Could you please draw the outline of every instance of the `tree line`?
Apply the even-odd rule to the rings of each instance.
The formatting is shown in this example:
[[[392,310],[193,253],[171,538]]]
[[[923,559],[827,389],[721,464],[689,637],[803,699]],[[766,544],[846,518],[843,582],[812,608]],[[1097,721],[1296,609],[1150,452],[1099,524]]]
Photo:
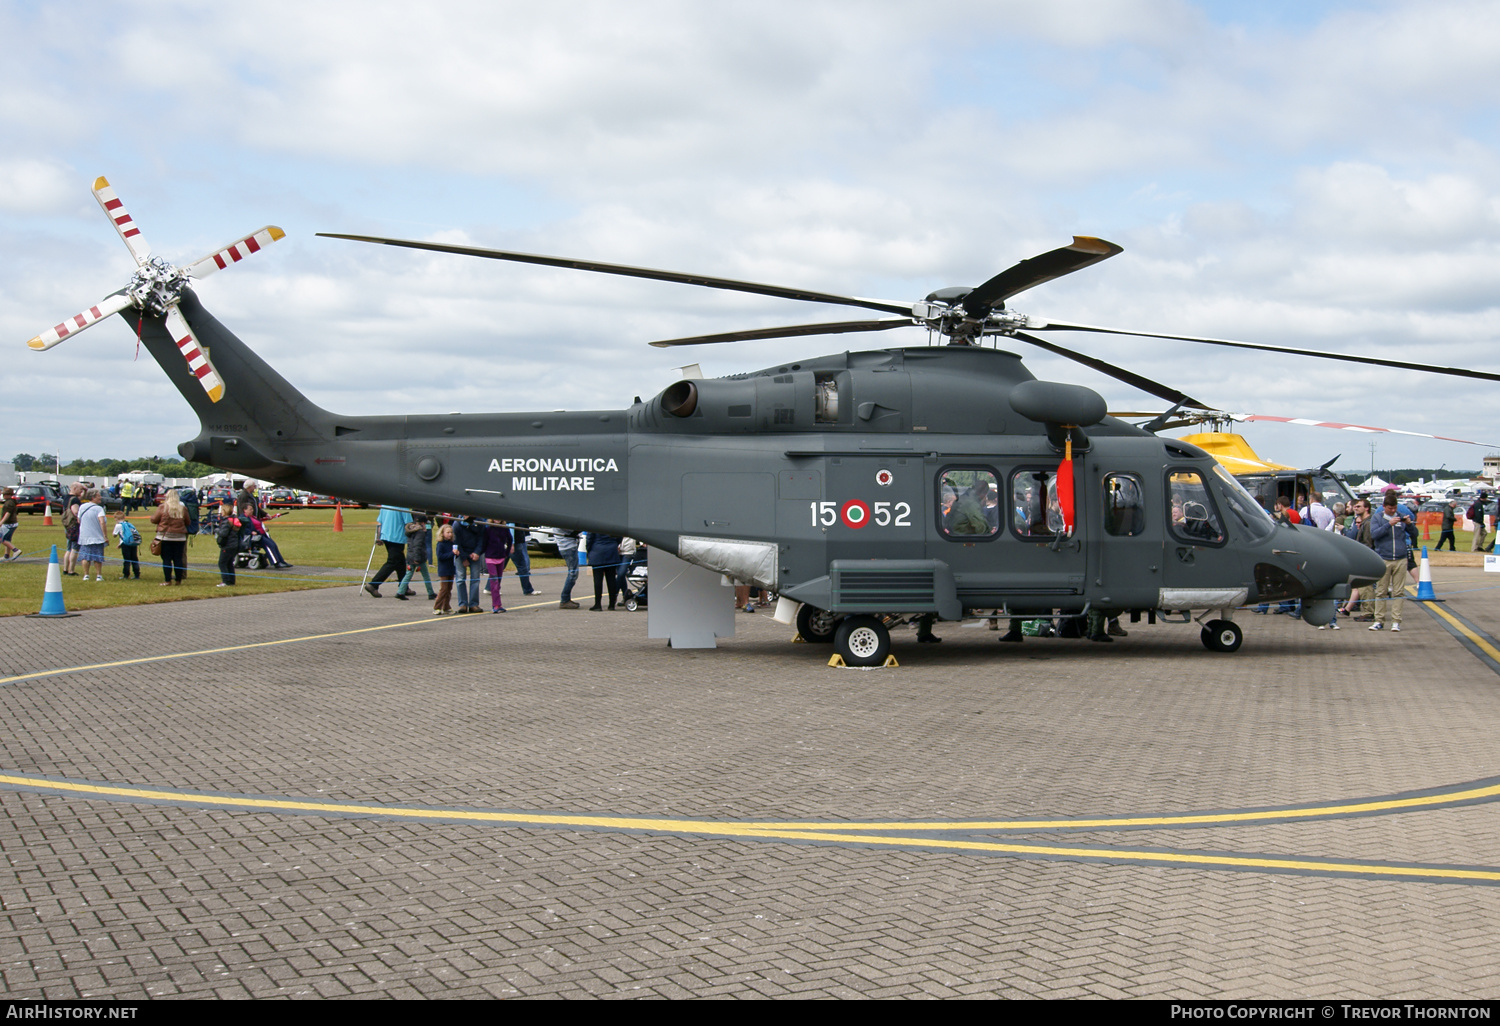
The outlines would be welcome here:
[[[75,459],[58,467],[55,455],[47,453],[36,454],[18,453],[12,459],[15,469],[21,472],[35,471],[40,472],[54,471],[73,476],[114,476],[133,471],[141,471],[159,473],[166,477],[196,478],[217,472],[217,468],[205,464],[183,460],[179,457],[143,457],[131,460],[117,459]]]

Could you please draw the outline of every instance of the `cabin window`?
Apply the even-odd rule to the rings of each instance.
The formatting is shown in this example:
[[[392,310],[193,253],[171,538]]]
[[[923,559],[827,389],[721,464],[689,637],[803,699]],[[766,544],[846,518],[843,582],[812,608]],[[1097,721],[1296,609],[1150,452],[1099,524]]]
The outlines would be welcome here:
[[[998,482],[995,474],[989,469],[971,468],[946,468],[939,477],[939,515],[937,520],[944,535],[956,540],[971,541],[993,538],[998,534],[1000,498]]]
[[[1176,539],[1195,544],[1222,545],[1226,539],[1222,521],[1200,471],[1187,469],[1172,469],[1166,474],[1169,528]]]
[[[1143,533],[1145,526],[1144,492],[1140,478],[1132,474],[1111,474],[1105,477],[1103,484],[1103,509],[1105,530],[1110,536],[1135,536]]]
[[[1012,476],[1012,512],[1013,530],[1018,537],[1025,539],[1051,539],[1063,530],[1065,526],[1056,486],[1057,477],[1056,470],[1019,470]]]

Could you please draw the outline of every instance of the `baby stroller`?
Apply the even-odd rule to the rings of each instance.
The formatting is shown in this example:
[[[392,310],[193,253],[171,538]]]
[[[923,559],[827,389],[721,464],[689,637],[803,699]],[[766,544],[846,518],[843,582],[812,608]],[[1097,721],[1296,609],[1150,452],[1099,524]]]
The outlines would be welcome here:
[[[644,563],[639,563],[630,567],[624,586],[625,595],[624,604],[627,611],[635,612],[640,606],[648,605],[648,566]]]

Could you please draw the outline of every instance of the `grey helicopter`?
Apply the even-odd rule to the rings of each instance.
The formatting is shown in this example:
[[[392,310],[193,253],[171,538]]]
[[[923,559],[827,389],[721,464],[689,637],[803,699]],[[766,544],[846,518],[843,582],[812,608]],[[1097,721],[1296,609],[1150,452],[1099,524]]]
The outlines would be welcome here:
[[[305,397],[205,309],[189,283],[243,259],[284,235],[269,226],[181,269],[154,255],[105,178],[93,190],[139,266],[126,288],[27,343],[41,351],[118,312],[199,416],[200,433],[177,448],[184,458],[285,485],[359,501],[628,535],[659,551],[795,603],[797,630],[810,643],[831,643],[849,666],[885,663],[894,627],[984,616],[1073,618],[1198,612],[1202,644],[1214,652],[1236,652],[1243,641],[1234,611],[1248,603],[1301,599],[1305,623],[1327,624],[1351,588],[1372,584],[1385,568],[1370,549],[1335,533],[1279,524],[1206,451],[1152,432],[1179,411],[1210,408],[1183,392],[1039,337],[1048,330],[1128,334],[1496,380],[1499,374],[1218,339],[1114,329],[1034,318],[1007,309],[1012,296],[1123,252],[1120,246],[1090,237],[1015,264],[976,287],[940,289],[919,302],[894,302],[617,264],[370,236],[328,234],[332,238],[652,279],[881,312],[882,318],[747,330],[651,343],[676,346],[918,327],[944,343],[825,355],[722,378],[679,380],[619,411],[353,416],[324,410]],[[981,342],[1002,337],[1028,343],[1124,381],[1173,405],[1168,413],[1141,428],[1109,415],[1103,398],[1089,387],[1035,379],[1017,354]]]

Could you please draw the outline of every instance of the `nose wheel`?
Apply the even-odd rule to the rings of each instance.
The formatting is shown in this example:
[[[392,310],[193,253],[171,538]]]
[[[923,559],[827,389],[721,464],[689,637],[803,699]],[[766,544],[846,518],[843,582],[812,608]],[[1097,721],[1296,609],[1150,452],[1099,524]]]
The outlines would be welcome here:
[[[1211,620],[1202,628],[1201,638],[1203,645],[1211,651],[1229,653],[1237,651],[1242,644],[1242,632],[1234,622],[1226,620]]]
[[[888,629],[879,619],[869,616],[852,616],[844,619],[839,625],[834,635],[835,650],[849,667],[870,667],[883,665],[890,651],[890,635]]]

